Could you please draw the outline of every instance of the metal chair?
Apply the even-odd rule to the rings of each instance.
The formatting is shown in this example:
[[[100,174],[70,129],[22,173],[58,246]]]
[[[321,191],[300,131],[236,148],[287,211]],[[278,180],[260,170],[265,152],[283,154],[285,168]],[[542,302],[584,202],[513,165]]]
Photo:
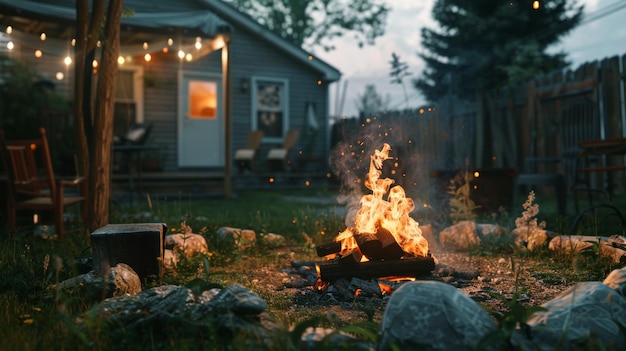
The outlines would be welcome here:
[[[45,217],[39,216],[39,212],[52,212],[57,236],[62,237],[65,231],[64,224],[64,217],[66,208],[71,205],[80,203],[82,219],[86,222],[87,211],[85,198],[86,190],[86,183],[84,177],[75,177],[71,179],[60,179],[56,177],[53,170],[51,157],[45,129],[40,127],[39,133],[41,138],[30,140],[5,140],[4,132],[0,129],[0,149],[7,177],[7,224],[10,231],[17,231],[17,213],[26,211],[36,214],[37,221],[41,220],[45,221]],[[64,194],[67,187],[76,187],[78,191],[71,195]]]

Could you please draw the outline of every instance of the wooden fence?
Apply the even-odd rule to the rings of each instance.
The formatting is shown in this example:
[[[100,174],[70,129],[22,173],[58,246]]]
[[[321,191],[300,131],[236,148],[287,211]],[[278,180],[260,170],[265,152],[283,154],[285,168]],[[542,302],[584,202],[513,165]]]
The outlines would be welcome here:
[[[432,202],[433,182],[424,180],[432,177],[433,169],[462,169],[469,168],[522,170],[526,158],[530,156],[560,157],[560,150],[557,123],[560,110],[570,102],[580,98],[589,98],[597,103],[603,138],[626,137],[626,94],[624,89],[626,54],[583,64],[573,70],[561,70],[535,79],[510,91],[495,95],[495,115],[488,121],[483,120],[476,103],[459,101],[445,96],[431,109],[383,113],[365,118],[342,121],[333,127],[333,145],[343,144],[345,148],[339,148],[344,158],[352,154],[352,166],[340,161],[341,169],[362,169],[354,174],[355,178],[363,176],[369,160],[368,155],[383,142],[387,142],[397,149],[394,155],[399,174],[413,174],[403,181],[415,187],[418,194],[429,194]],[[626,178],[623,172],[614,176],[614,193],[624,193],[626,189]],[[607,165],[624,165],[625,156],[606,158]],[[337,159],[337,148],[330,160]]]

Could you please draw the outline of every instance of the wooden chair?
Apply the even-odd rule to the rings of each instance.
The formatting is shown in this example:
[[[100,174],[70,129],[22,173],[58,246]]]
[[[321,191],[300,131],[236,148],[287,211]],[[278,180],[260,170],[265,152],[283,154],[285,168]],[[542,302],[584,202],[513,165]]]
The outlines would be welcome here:
[[[292,129],[285,135],[282,147],[278,148],[273,148],[269,150],[266,158],[269,166],[270,171],[288,171],[290,164],[290,155],[291,151],[296,144],[298,140],[299,136],[299,130]]]
[[[69,205],[80,204],[81,214],[84,223],[86,220],[86,203],[84,194],[86,194],[86,183],[84,177],[75,177],[71,179],[56,179],[53,169],[45,128],[40,128],[40,138],[31,140],[5,140],[3,131],[0,129],[0,149],[7,177],[7,224],[10,231],[17,231],[17,213],[27,211],[36,214],[39,219],[46,220],[40,216],[38,212],[49,212],[53,214],[55,230],[60,239],[64,234],[64,218],[65,210]],[[65,194],[66,187],[76,187],[78,191],[73,195]]]
[[[248,139],[247,148],[244,148],[236,150],[234,158],[240,173],[243,173],[246,168],[255,174],[255,170],[254,163],[257,157],[260,148],[262,143],[264,132],[260,130],[253,130],[248,135]]]

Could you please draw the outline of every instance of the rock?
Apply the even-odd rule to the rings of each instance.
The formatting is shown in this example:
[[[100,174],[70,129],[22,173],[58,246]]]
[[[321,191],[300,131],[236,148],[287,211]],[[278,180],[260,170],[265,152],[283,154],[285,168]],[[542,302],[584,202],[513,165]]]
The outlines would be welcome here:
[[[182,258],[191,258],[198,255],[209,254],[209,247],[203,235],[186,232],[184,233],[172,234],[165,237],[165,250],[163,253],[163,266],[168,269],[172,269],[176,267]]]
[[[622,264],[626,263],[626,251],[620,247],[620,245],[614,241],[614,237],[609,238],[599,236],[561,235],[553,238],[549,243],[550,250],[566,253],[579,253],[586,250],[593,249],[593,245],[599,245],[597,252],[601,256],[610,258],[615,263]]]
[[[377,347],[378,351],[395,349],[406,350],[454,350],[471,349],[487,334],[496,329],[496,325],[488,313],[469,297],[452,286],[444,283],[433,281],[417,281],[405,283],[396,290],[391,297],[382,318],[379,331],[379,342]]]
[[[172,335],[202,335],[205,340],[213,335],[213,341],[229,345],[233,343],[233,337],[241,335],[243,341],[250,340],[257,342],[264,342],[269,339],[268,330],[261,323],[260,313],[265,310],[266,304],[262,299],[240,285],[232,285],[222,289],[210,289],[195,295],[193,290],[183,286],[171,285],[164,285],[145,290],[133,296],[125,296],[108,298],[95,307],[98,320],[106,329],[110,344],[123,349],[135,349],[139,338],[149,334],[149,341],[157,344],[171,341]],[[79,325],[86,326],[91,317],[86,313],[79,321]],[[118,345],[124,341],[134,343],[131,345]],[[133,338],[128,338],[129,333],[137,335]]]
[[[549,249],[554,251],[558,251],[566,253],[580,252],[591,247],[594,243],[598,243],[602,240],[601,237],[590,236],[572,235],[561,235],[553,238],[549,243]]]
[[[170,249],[175,252],[180,252],[184,253],[186,257],[191,257],[198,253],[208,253],[208,246],[206,240],[202,235],[191,233],[179,233],[165,236],[165,248]]]
[[[622,267],[624,268],[614,270],[607,276],[603,282],[606,285],[615,290],[620,294],[626,298],[626,267]]]
[[[120,296],[137,294],[142,290],[141,285],[141,280],[135,271],[129,266],[123,263],[120,263],[115,266],[110,268],[109,274],[104,277],[99,271],[93,270],[87,273],[71,278],[59,283],[58,288],[64,293],[70,296],[81,297],[89,301],[100,301],[106,298]]]
[[[279,247],[285,244],[286,240],[284,236],[277,234],[271,233],[267,233],[261,237],[263,243],[267,246],[271,248],[274,248]]]
[[[528,341],[518,335],[515,340],[522,344],[525,350],[537,349],[546,350],[568,350],[579,349],[581,342],[596,349],[614,350],[623,349],[626,345],[622,329],[626,322],[626,299],[615,290],[609,286],[600,282],[583,282],[575,285],[552,300],[542,305],[547,311],[535,312],[527,321],[531,328],[532,346],[528,345]]]
[[[336,350],[369,351],[373,350],[373,346],[365,341],[356,339],[349,335],[329,328],[315,327],[308,327],[305,330],[301,338],[300,345],[298,345],[298,350],[308,351],[319,350]]]
[[[163,264],[164,268],[169,269],[173,269],[178,263],[178,256],[174,254],[174,252],[170,249],[165,249],[164,252]]]
[[[511,231],[511,234],[514,236],[516,245],[520,248],[527,249],[530,251],[533,251],[546,245],[550,238],[554,237],[553,233],[537,227],[532,227],[530,228],[516,228]]]
[[[202,254],[208,254],[208,246],[206,240],[202,235],[191,233],[180,233],[176,234],[168,235],[165,238],[165,248],[163,260],[164,268],[171,269],[177,265],[181,254],[188,258],[194,257],[195,255]]]
[[[215,232],[219,240],[221,245],[225,245],[237,249],[241,251],[245,250],[254,246],[256,242],[256,234],[253,230],[236,228],[232,227],[221,227]]]
[[[473,221],[461,221],[453,225],[442,230],[439,235],[439,240],[441,245],[449,249],[464,251],[472,247],[480,244],[482,238],[486,237],[501,236],[504,232],[500,226],[491,224],[477,224]]]
[[[233,284],[224,289],[221,290],[214,299],[210,300],[210,304],[213,309],[232,311],[237,314],[244,315],[251,314],[255,315],[265,311],[267,307],[267,303],[257,295],[246,288],[238,284]]]
[[[439,235],[439,240],[441,245],[449,249],[462,250],[466,250],[473,246],[480,244],[480,239],[476,230],[476,223],[472,221],[462,221],[442,230]]]

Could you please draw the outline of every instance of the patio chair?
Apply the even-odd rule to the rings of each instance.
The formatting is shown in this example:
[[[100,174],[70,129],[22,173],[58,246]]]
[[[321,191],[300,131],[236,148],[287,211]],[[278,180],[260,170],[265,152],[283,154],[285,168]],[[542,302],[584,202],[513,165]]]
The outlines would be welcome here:
[[[40,138],[31,140],[5,140],[3,131],[0,129],[0,149],[5,170],[7,174],[7,226],[10,231],[17,231],[17,212],[29,212],[37,215],[37,219],[46,222],[46,216],[39,216],[40,212],[52,213],[56,233],[60,239],[64,234],[64,217],[67,207],[74,204],[80,204],[81,215],[84,223],[87,215],[85,198],[86,190],[86,183],[83,177],[74,177],[70,179],[58,179],[54,173],[45,128],[39,128]],[[78,190],[71,195],[65,193],[66,187],[74,187]]]
[[[288,131],[284,138],[282,146],[278,148],[273,148],[269,150],[266,158],[267,160],[270,171],[288,171],[290,168],[290,155],[291,151],[296,144],[298,140],[299,136],[299,130],[293,129]]]
[[[138,162],[138,160],[131,158],[132,150],[129,152],[123,152],[130,149],[127,147],[119,147],[130,145],[138,146],[145,145],[149,137],[153,127],[153,123],[138,123],[130,126],[124,136],[114,136],[113,141],[113,151],[115,151],[113,157],[113,164],[112,168],[115,173],[125,173],[130,171],[130,164],[133,162]],[[141,167],[141,165],[137,165],[137,167]]]
[[[244,172],[247,169],[256,174],[256,169],[254,165],[256,159],[263,139],[264,132],[260,130],[252,130],[248,135],[247,148],[238,149],[235,153],[234,159],[237,165],[240,174]]]

